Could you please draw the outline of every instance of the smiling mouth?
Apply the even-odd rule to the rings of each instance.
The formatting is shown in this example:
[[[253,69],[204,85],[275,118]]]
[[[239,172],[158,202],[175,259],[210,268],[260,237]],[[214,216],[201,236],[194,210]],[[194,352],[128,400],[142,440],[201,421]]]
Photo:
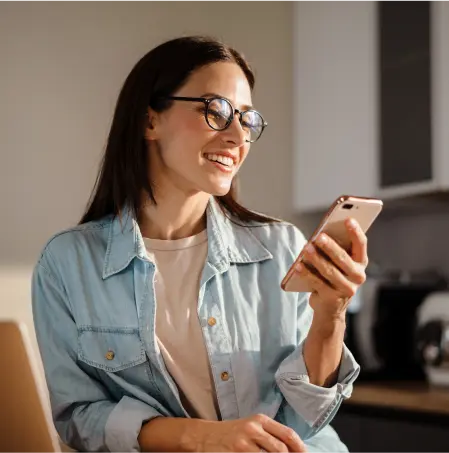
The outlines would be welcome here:
[[[215,162],[220,164],[227,168],[232,168],[234,165],[234,160],[230,157],[221,155],[213,154],[206,154],[204,155],[206,159],[212,162]]]

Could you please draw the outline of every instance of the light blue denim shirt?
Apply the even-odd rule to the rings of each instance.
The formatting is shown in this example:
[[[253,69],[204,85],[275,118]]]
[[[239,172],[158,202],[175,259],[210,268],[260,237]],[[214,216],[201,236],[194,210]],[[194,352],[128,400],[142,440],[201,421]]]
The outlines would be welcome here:
[[[189,417],[181,403],[176,384],[167,371],[155,338],[154,264],[148,259],[140,230],[132,216],[125,214],[122,219],[110,217],[75,227],[54,236],[45,247],[35,268],[32,286],[34,320],[49,389],[54,421],[62,440],[73,448],[84,451],[139,451],[137,438],[143,422],[158,416]],[[302,352],[303,345],[313,316],[306,293],[289,293],[281,290],[279,283],[305,243],[303,235],[290,223],[237,225],[224,216],[216,201],[212,197],[207,209],[208,254],[201,278],[198,302],[198,313],[209,358],[222,420],[236,419],[262,413],[294,429],[306,443],[310,451],[347,451],[333,429],[328,425],[344,399],[350,396],[359,367],[345,346],[336,385],[328,389],[310,384]],[[212,326],[206,321],[213,316],[217,322]]]

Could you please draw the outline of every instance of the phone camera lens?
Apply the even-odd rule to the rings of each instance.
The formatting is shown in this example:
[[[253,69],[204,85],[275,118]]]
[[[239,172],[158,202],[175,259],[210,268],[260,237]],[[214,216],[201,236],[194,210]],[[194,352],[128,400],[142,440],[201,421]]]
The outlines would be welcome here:
[[[343,209],[348,209],[348,210],[353,208],[353,204],[344,204],[343,207]]]

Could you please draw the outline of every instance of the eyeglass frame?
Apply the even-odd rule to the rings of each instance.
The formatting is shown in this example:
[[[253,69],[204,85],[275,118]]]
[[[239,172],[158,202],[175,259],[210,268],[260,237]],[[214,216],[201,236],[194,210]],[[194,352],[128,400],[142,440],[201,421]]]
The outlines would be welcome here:
[[[240,119],[239,120],[240,125],[242,126],[242,115],[249,112],[255,112],[261,117],[262,121],[262,129],[258,137],[254,140],[244,140],[249,143],[254,143],[259,140],[268,124],[264,119],[260,112],[254,109],[243,110],[236,109],[229,100],[223,97],[219,96],[215,96],[210,98],[198,97],[170,96],[166,96],[159,98],[165,100],[181,101],[200,102],[204,103],[206,108],[204,112],[204,117],[207,124],[212,130],[221,131],[226,130],[232,123],[234,119],[236,113],[239,114]],[[211,126],[207,117],[209,106],[211,102],[218,99],[226,101],[230,105],[232,110],[232,114],[225,127],[221,129],[217,129]]]

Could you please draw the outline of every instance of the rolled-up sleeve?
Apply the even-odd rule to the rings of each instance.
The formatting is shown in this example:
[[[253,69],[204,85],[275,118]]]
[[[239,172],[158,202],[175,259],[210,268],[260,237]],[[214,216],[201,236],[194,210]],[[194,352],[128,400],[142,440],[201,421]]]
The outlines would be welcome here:
[[[138,436],[143,423],[156,417],[168,415],[161,404],[154,400],[154,406],[126,396],[116,402],[100,380],[95,369],[77,361],[77,353],[78,331],[67,295],[53,268],[51,255],[44,253],[35,268],[32,281],[32,299],[33,315],[37,338],[43,362],[55,426],[62,440],[70,447],[80,451],[139,451]]]
[[[344,345],[336,384],[331,387],[321,387],[310,383],[308,373],[303,355],[303,348],[313,317],[313,311],[309,304],[309,295],[304,293],[299,296],[297,319],[297,337],[298,347],[282,361],[275,375],[276,382],[286,401],[296,415],[302,418],[308,428],[301,434],[306,438],[314,435],[331,422],[343,400],[351,396],[353,385],[360,371],[360,367],[349,349]]]
[[[352,390],[352,385],[359,373],[360,368],[348,348],[344,346],[337,382],[334,386],[327,388],[314,385],[310,383],[303,355],[303,342],[295,351],[282,362],[276,374],[276,381],[284,397],[289,404],[304,420],[312,430],[311,434],[316,433],[331,421],[343,400],[350,397]]]
[[[110,451],[124,452],[125,451],[139,451],[139,446],[137,440],[139,434],[143,423],[154,418],[163,415],[147,404],[132,398],[124,396],[117,405],[116,403],[106,422],[105,431],[105,443]]]

